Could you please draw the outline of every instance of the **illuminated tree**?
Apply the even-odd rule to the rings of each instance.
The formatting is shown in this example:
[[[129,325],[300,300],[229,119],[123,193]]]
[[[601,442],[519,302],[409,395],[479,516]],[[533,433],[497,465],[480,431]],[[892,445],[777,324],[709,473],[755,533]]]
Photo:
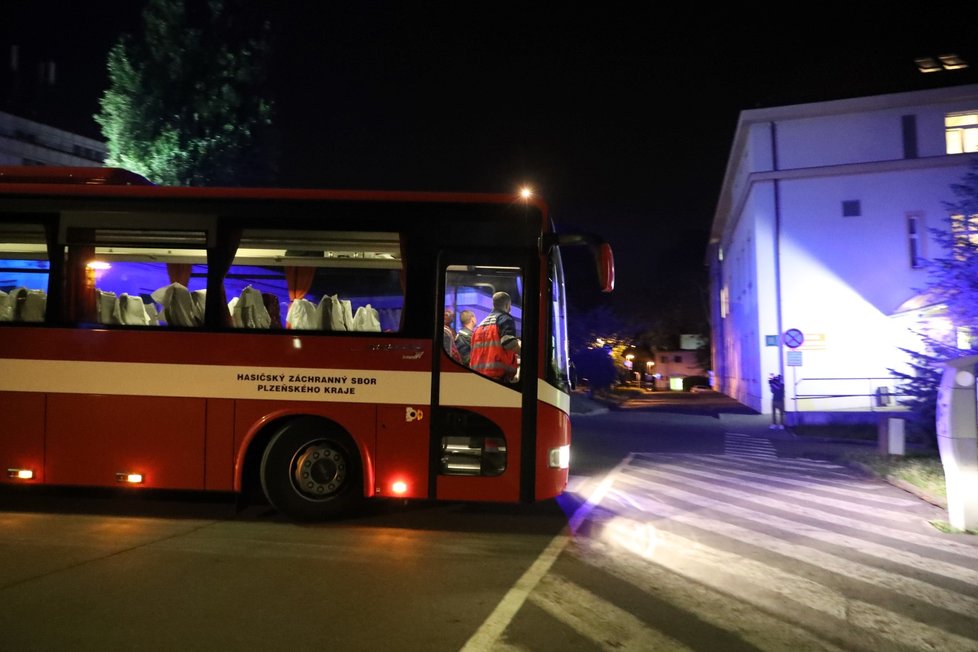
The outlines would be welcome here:
[[[940,306],[951,327],[930,330],[920,334],[924,347],[923,351],[904,350],[910,357],[910,370],[906,373],[890,369],[899,380],[902,396],[900,403],[910,408],[914,423],[933,441],[936,430],[936,402],[944,361],[954,358],[978,353],[978,215],[978,162],[975,162],[959,183],[950,186],[958,201],[944,203],[949,215],[944,229],[932,229],[931,233],[946,256],[926,261],[925,265],[928,271],[928,286],[923,291],[931,304]]]
[[[947,228],[932,230],[934,237],[947,253],[946,257],[928,261],[929,281],[928,294],[945,308],[948,318],[959,332],[966,333],[969,338],[978,334],[978,255],[978,160],[976,160],[960,182],[951,186],[952,192],[958,197],[958,201],[944,203],[949,215],[946,221]]]
[[[272,128],[273,102],[265,88],[272,32],[269,23],[248,10],[249,4],[240,0],[211,0],[207,3],[178,0],[150,0],[143,12],[143,33],[139,39],[124,35],[110,51],[107,63],[110,85],[100,99],[101,111],[95,117],[108,143],[107,165],[123,167],[164,185],[255,185],[272,181],[276,167],[275,140]]]

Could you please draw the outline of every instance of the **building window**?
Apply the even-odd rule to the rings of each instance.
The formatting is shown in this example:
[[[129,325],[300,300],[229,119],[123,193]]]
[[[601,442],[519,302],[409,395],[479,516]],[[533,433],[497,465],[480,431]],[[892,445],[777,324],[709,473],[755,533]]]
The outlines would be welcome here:
[[[948,114],[945,118],[946,146],[946,154],[957,154],[978,152],[978,111]]]
[[[922,230],[922,217],[913,213],[907,216],[906,222],[910,264],[911,268],[917,269],[922,266],[921,255],[921,247],[920,234]]]
[[[903,142],[904,158],[911,159],[918,157],[916,115],[906,115],[902,117],[902,128]]]
[[[843,217],[856,217],[861,216],[861,205],[859,200],[844,200],[842,203],[842,211]]]

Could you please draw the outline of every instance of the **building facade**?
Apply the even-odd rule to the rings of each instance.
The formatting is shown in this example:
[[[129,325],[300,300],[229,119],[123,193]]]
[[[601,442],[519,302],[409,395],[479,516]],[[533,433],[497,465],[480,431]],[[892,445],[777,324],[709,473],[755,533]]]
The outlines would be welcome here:
[[[900,392],[891,369],[905,370],[910,357],[901,349],[922,350],[920,331],[941,326],[919,294],[928,282],[925,260],[942,255],[930,229],[948,227],[948,203],[956,200],[950,185],[960,182],[978,155],[978,84],[752,110],[741,112],[713,222],[708,253],[715,385],[718,390],[761,412],[770,413],[769,376],[780,373],[785,380],[785,405],[789,423],[824,422],[901,409],[894,395]]]
[[[43,165],[66,166],[101,166],[106,156],[106,147],[103,142],[0,111],[0,165]]]

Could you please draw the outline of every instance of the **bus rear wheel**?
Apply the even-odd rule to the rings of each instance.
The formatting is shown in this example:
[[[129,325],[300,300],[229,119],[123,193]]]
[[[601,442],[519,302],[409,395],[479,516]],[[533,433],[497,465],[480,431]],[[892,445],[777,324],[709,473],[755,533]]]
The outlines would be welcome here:
[[[352,440],[335,426],[316,418],[300,417],[282,426],[272,437],[264,452],[261,465],[261,483],[266,497],[273,507],[293,520],[304,521],[322,520],[350,511],[362,498],[361,466],[360,459]]]

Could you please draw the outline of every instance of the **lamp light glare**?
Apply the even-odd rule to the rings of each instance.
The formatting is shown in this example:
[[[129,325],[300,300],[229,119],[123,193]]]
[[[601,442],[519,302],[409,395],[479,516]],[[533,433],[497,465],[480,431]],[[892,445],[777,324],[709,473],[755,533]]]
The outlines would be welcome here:
[[[550,468],[568,469],[570,460],[570,445],[563,445],[549,450],[549,464]]]
[[[98,271],[102,271],[110,269],[111,265],[107,262],[103,261],[91,261],[87,264],[87,268],[93,270]]]
[[[406,493],[408,488],[407,484],[404,480],[399,480],[392,483],[391,488],[392,492],[397,495],[402,495]]]
[[[528,186],[523,186],[519,192],[520,196],[525,200],[530,198],[534,195],[532,188]]]

